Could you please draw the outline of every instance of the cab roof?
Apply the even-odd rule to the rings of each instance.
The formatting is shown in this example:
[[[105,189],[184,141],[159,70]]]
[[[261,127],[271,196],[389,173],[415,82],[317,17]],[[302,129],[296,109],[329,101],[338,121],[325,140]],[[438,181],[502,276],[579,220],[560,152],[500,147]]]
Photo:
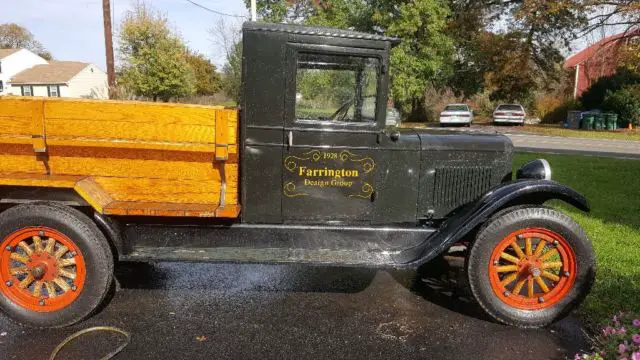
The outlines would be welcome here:
[[[283,24],[275,24],[252,22],[245,22],[242,30],[255,31],[280,32],[301,35],[324,36],[351,39],[356,39],[382,41],[387,41],[395,45],[400,44],[400,38],[390,37],[381,35],[333,28],[328,27],[310,26]]]

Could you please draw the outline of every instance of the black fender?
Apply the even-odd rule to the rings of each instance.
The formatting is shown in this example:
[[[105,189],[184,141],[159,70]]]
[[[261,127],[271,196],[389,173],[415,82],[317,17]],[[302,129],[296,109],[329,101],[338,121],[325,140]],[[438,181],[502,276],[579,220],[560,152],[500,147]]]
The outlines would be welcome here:
[[[513,206],[525,204],[541,205],[549,200],[556,199],[566,202],[585,212],[590,212],[590,206],[588,200],[581,194],[566,186],[550,180],[520,180],[500,185],[493,189],[478,200],[462,208],[443,223],[438,231],[428,239],[428,243],[422,254],[412,265],[421,265],[446,251],[454,244],[462,239],[500,210]]]

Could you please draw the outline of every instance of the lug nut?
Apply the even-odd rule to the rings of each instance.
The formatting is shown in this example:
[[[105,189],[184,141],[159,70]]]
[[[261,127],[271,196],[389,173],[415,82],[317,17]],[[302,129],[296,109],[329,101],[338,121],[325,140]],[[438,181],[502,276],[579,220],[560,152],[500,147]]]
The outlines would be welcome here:
[[[76,285],[72,285],[71,288],[71,290],[75,292],[77,290],[77,286]]]
[[[77,255],[76,251],[73,251],[69,254],[73,257],[75,257]]]
[[[6,249],[7,251],[12,252],[12,250],[13,250],[11,246],[7,246]]]
[[[525,238],[521,235],[518,235],[516,236],[517,240],[522,240]]]
[[[553,241],[554,246],[558,246],[559,244],[560,243],[556,240]]]
[[[39,301],[39,305],[44,306],[45,306],[45,302],[43,298],[42,300]]]
[[[498,264],[499,266],[499,261],[497,260],[496,260],[492,263],[497,266]]]
[[[40,231],[39,234],[39,236],[45,236],[45,232],[44,231]]]
[[[541,303],[544,303],[545,299],[542,297],[541,297],[537,300]]]
[[[508,295],[509,297],[511,293],[509,291],[505,291],[504,294],[504,296],[508,297]]]
[[[13,284],[14,283],[10,280],[6,281],[6,286],[11,287]]]
[[[563,273],[565,277],[566,275],[567,277],[570,276],[570,272],[569,271],[566,271]]]

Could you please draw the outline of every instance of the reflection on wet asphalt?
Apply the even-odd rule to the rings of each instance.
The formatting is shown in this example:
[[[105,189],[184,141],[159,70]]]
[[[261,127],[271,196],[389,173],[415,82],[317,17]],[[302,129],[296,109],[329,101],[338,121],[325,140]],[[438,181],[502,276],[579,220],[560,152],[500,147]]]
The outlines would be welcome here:
[[[521,330],[490,322],[456,282],[460,277],[457,258],[452,258],[449,267],[445,261],[436,262],[418,274],[414,271],[391,271],[353,268],[313,267],[297,265],[186,264],[180,263],[138,264],[120,264],[117,269],[118,288],[107,305],[97,315],[78,325],[60,330],[32,330],[15,325],[0,316],[0,359],[45,359],[60,341],[75,331],[97,325],[117,326],[131,333],[133,341],[116,359],[380,359],[403,358],[459,359],[540,359],[572,357],[576,350],[587,346],[575,318],[569,317],[549,329]],[[120,340],[117,335],[98,333],[81,338],[60,352],[59,359],[96,359],[118,346]]]

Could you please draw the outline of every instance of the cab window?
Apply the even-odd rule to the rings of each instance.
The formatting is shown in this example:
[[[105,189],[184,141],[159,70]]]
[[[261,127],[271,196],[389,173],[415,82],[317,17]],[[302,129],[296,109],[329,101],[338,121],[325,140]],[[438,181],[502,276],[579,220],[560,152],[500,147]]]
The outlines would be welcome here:
[[[296,99],[295,114],[298,122],[324,122],[348,124],[373,124],[375,121],[380,60],[376,58],[336,55],[300,53],[297,60],[296,87]]]

